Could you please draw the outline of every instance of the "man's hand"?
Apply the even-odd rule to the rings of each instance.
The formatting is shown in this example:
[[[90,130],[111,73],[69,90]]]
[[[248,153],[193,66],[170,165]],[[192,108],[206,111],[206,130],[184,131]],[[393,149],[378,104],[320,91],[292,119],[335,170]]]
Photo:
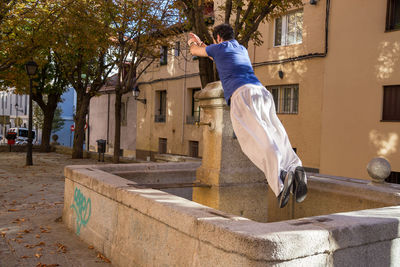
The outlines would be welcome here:
[[[189,33],[190,38],[188,41],[188,46],[189,44],[191,54],[195,56],[206,57],[208,57],[208,55],[206,51],[206,46],[197,35],[193,33]]]
[[[190,39],[188,41],[188,45],[190,46],[195,43],[198,46],[202,47],[204,44],[201,40],[197,35],[193,33],[189,33]]]
[[[194,39],[195,39],[196,43],[200,44],[201,43],[202,43],[201,39],[195,34],[191,32],[190,34],[189,32],[189,36]]]

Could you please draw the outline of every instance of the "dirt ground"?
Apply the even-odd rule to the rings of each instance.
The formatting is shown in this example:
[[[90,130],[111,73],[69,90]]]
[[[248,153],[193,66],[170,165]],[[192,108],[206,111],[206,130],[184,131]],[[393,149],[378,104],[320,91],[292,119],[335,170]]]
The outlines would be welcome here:
[[[71,159],[71,156],[54,153],[33,153],[33,166],[25,166],[26,154],[13,152],[0,152],[0,267],[23,266],[69,266],[112,266],[107,258],[93,249],[91,245],[83,242],[71,231],[65,227],[61,220],[63,206],[64,188],[64,181],[63,170],[65,165],[76,165],[97,164],[97,161],[90,159]]]

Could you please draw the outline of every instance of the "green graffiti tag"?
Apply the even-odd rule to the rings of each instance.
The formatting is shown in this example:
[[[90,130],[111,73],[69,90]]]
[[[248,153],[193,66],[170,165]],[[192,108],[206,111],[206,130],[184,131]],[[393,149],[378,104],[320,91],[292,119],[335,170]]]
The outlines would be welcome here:
[[[81,225],[86,226],[90,218],[91,212],[91,200],[90,198],[86,199],[86,198],[81,192],[78,188],[75,188],[74,195],[74,203],[70,207],[74,209],[77,216],[76,221],[77,219],[77,227],[76,234],[79,235],[80,233]]]

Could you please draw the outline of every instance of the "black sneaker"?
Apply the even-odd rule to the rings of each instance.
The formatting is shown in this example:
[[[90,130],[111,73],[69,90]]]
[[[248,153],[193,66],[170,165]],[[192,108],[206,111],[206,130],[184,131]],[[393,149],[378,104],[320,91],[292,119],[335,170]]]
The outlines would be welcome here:
[[[307,193],[307,178],[306,173],[303,167],[302,166],[298,166],[295,170],[294,176],[293,191],[297,203],[303,202],[306,197]]]
[[[286,206],[289,200],[290,194],[292,190],[294,178],[292,177],[294,176],[293,172],[286,173],[285,171],[281,171],[281,173],[280,177],[284,184],[284,187],[280,194],[279,193],[278,199],[279,207],[282,208]]]

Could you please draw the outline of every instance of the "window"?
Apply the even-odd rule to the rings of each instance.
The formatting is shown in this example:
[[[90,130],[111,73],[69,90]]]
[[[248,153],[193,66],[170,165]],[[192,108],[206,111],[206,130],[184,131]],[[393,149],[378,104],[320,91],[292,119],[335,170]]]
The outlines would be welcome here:
[[[155,118],[155,122],[165,122],[166,120],[166,95],[167,91],[165,90],[161,91],[156,91],[156,97],[155,101],[156,101],[155,105],[156,109]]]
[[[279,113],[284,114],[297,114],[298,112],[299,94],[299,86],[297,85],[282,85],[280,86],[268,86],[267,88],[271,93],[273,97],[275,105],[276,111],[279,115]]]
[[[159,154],[166,154],[167,152],[167,139],[165,138],[159,138]]]
[[[178,40],[176,43],[175,41],[175,46],[174,53],[176,57],[179,57],[180,55],[180,43]]]
[[[196,92],[200,91],[200,88],[192,88],[194,89],[189,89],[190,101],[190,107],[191,105],[190,111],[190,115],[187,115],[186,122],[188,124],[193,124],[197,121],[199,121],[199,117],[200,113],[199,108],[199,101],[194,98]]]
[[[400,0],[388,0],[387,5],[386,27],[386,31],[396,30],[400,30]]]
[[[295,44],[302,43],[303,16],[303,10],[297,10],[281,17],[275,19],[275,31],[274,46],[283,46]]]
[[[199,142],[197,141],[189,141],[189,156],[192,157],[198,157],[199,151],[198,146],[199,148]]]
[[[386,182],[391,183],[400,184],[400,172],[398,172],[392,171],[388,178],[385,179]]]
[[[383,103],[383,108],[382,121],[400,121],[400,85],[396,85],[394,86],[384,86]]]
[[[167,46],[163,46],[161,47],[160,56],[160,65],[166,65],[168,62],[168,48]]]

